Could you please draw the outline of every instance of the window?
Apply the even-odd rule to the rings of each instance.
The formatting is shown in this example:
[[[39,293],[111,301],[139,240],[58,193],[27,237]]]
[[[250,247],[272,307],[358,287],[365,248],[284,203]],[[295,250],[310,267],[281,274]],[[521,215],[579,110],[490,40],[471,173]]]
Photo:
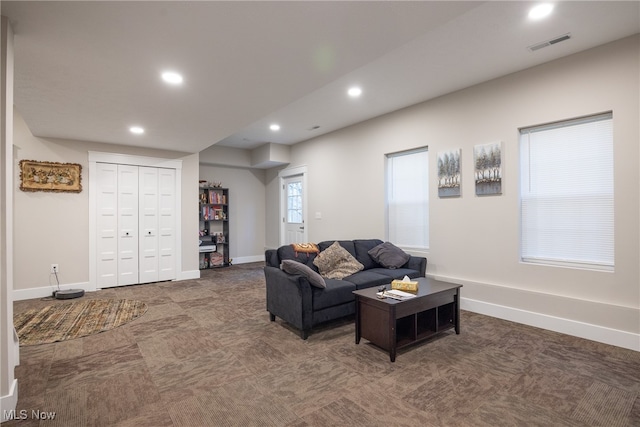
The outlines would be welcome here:
[[[298,180],[287,184],[287,223],[303,223],[302,212],[302,181]]]
[[[613,126],[612,112],[574,120],[521,129],[520,134],[521,200],[521,256],[523,261],[607,270],[613,270],[614,262]]]
[[[391,154],[387,154],[387,187],[386,191],[387,223],[387,232],[388,240],[397,245],[409,249],[428,249],[429,243],[429,205],[428,182],[428,151],[426,147],[419,149]]]

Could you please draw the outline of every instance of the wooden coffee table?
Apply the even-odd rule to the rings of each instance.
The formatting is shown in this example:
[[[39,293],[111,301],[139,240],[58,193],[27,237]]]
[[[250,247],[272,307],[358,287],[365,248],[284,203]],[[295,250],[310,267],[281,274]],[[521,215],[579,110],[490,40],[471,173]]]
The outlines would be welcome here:
[[[461,285],[425,278],[411,279],[419,282],[416,297],[401,301],[390,298],[381,299],[377,297],[378,287],[369,288],[355,291],[356,301],[355,343],[359,344],[361,338],[365,338],[372,343],[389,352],[391,362],[395,362],[397,349],[425,340],[441,332],[454,328],[457,335],[460,333],[460,315],[459,298]],[[388,291],[391,285],[386,285]]]

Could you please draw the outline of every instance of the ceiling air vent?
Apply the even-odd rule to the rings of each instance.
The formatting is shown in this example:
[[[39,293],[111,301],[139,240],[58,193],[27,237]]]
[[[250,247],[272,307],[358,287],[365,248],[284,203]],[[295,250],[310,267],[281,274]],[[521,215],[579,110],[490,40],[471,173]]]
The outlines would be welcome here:
[[[568,33],[554,38],[550,40],[539,43],[529,46],[528,45],[528,50],[532,52],[536,51],[545,47],[546,47],[562,42],[571,38],[571,35],[572,34]]]

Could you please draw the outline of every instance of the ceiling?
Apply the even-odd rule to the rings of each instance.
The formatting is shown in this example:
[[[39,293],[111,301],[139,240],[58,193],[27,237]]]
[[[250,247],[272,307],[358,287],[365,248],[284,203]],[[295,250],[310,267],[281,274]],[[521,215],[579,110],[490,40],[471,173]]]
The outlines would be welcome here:
[[[305,1],[295,2],[195,1],[154,2],[86,1],[63,2],[1,1],[1,12],[13,23],[15,59],[15,106],[35,136],[111,143],[197,153],[214,144],[249,149],[268,143],[293,144],[379,115],[640,32],[640,1],[556,1],[553,14],[545,20],[531,21],[526,16],[536,2],[388,1]],[[179,71],[184,77],[182,86],[168,86],[159,77],[163,70]],[[570,32],[569,40],[532,52],[527,47]],[[351,85],[359,85],[364,93],[356,100],[345,95]],[[145,134],[135,135],[127,130],[133,125],[145,127]],[[268,127],[277,122],[282,128],[275,133]]]

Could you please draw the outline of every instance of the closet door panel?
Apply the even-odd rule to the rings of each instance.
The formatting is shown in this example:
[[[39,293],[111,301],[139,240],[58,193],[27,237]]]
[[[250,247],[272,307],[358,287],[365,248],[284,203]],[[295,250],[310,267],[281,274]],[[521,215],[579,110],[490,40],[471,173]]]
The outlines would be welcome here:
[[[140,227],[139,248],[139,283],[155,282],[159,280],[158,233],[158,168],[148,167],[139,167],[139,223]]]
[[[118,286],[118,212],[117,207],[118,195],[117,191],[118,185],[118,176],[117,165],[98,163],[96,169],[96,237],[96,253],[98,258],[96,265],[96,288],[103,288]]]
[[[138,278],[138,183],[138,166],[118,165],[118,230],[119,234],[118,239],[118,285],[126,285],[139,283]]]
[[[172,280],[176,278],[176,247],[175,231],[176,225],[176,169],[163,169],[158,169],[159,175],[159,237],[158,241],[159,255],[159,280]]]

